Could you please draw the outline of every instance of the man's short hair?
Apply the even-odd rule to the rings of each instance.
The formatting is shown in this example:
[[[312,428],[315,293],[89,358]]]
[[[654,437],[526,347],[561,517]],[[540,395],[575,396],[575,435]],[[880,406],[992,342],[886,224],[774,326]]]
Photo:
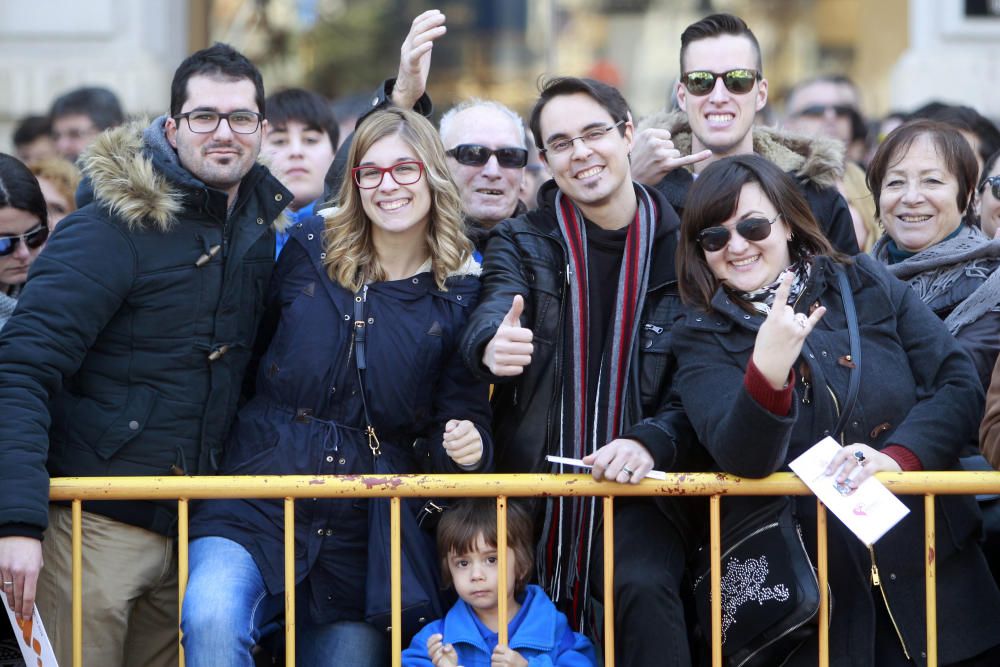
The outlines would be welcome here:
[[[120,125],[124,122],[125,116],[120,103],[116,95],[108,89],[103,87],[82,87],[68,92],[56,98],[51,107],[49,115],[52,120],[71,115],[82,115],[87,116],[98,130],[103,130]]]
[[[30,115],[23,118],[17,125],[12,136],[12,140],[15,147],[20,147],[28,145],[40,138],[51,136],[51,122],[49,116],[35,115]]]
[[[180,114],[184,104],[187,100],[187,86],[189,79],[195,76],[208,76],[234,80],[247,79],[253,82],[256,91],[255,100],[260,114],[266,117],[264,88],[261,73],[253,63],[243,55],[227,44],[217,43],[191,55],[182,62],[175,72],[171,86],[170,113],[172,117]]]
[[[761,50],[757,39],[744,20],[736,16],[725,13],[721,13],[708,16],[688,26],[681,35],[680,63],[680,71],[682,75],[687,71],[684,66],[684,56],[688,46],[692,43],[699,40],[727,35],[746,37],[752,44],[756,57],[755,65],[759,75],[763,78],[763,70]]]
[[[496,111],[509,118],[522,138],[522,147],[527,148],[523,119],[513,110],[499,102],[492,100],[486,100],[478,98],[470,98],[459,103],[451,108],[441,117],[439,125],[439,133],[443,141],[456,115],[468,109],[483,107]]]
[[[272,129],[286,126],[288,122],[293,121],[301,123],[310,129],[326,133],[334,150],[338,146],[339,134],[339,126],[329,101],[317,93],[301,88],[289,88],[272,94],[266,98],[267,119]]]
[[[617,89],[605,83],[588,78],[568,77],[560,77],[547,81],[542,87],[539,97],[530,114],[529,126],[536,145],[540,151],[544,149],[544,140],[540,128],[540,115],[546,104],[555,97],[581,93],[590,97],[608,112],[615,123],[630,119],[631,112],[627,102]],[[624,135],[626,129],[624,123],[618,128],[620,134]]]

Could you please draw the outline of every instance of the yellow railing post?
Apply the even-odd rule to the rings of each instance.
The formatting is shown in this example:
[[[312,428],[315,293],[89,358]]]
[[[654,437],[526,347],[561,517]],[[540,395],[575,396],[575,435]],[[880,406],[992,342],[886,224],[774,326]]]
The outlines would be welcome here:
[[[285,662],[288,667],[294,667],[296,650],[296,616],[295,612],[296,600],[295,591],[296,581],[295,546],[295,531],[294,498],[286,497],[284,501],[284,561],[285,603]]]
[[[927,494],[924,499],[925,511],[925,562],[926,584],[926,613],[927,667],[937,667],[938,660],[937,641],[936,586],[936,556],[935,495]]]
[[[392,662],[393,667],[401,667],[401,640],[402,636],[401,601],[401,528],[400,511],[401,501],[400,496],[391,496],[390,515],[391,556],[391,640]]]
[[[498,604],[498,645],[505,648],[509,644],[508,631],[507,581],[507,496],[499,495],[496,500],[497,516],[497,540],[498,562],[497,590]]]
[[[73,499],[71,508],[72,524],[71,549],[72,567],[72,650],[74,667],[82,667],[82,621],[83,615],[82,606],[82,499]]]
[[[604,527],[603,531],[604,551],[603,576],[604,594],[604,667],[614,667],[615,662],[614,655],[615,636],[614,615],[614,496],[605,496],[603,500],[603,515]]]
[[[178,620],[182,614],[184,598],[188,577],[188,549],[189,535],[188,531],[189,523],[189,504],[187,499],[181,498],[178,503]],[[180,626],[178,626],[178,637],[179,667],[184,667],[185,661]]]
[[[819,629],[818,638],[819,650],[818,663],[819,667],[829,667],[829,592],[827,584],[828,580],[828,549],[827,516],[825,505],[817,498],[817,569],[820,597],[820,603],[818,625]]]
[[[722,667],[722,630],[721,607],[721,520],[720,505],[721,495],[712,495],[710,499],[710,565],[711,601],[710,605],[711,613],[711,639],[712,667]]]

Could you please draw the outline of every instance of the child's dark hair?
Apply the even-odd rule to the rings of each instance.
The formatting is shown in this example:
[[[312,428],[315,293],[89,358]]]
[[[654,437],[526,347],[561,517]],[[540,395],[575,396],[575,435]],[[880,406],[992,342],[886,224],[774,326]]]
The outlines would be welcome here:
[[[474,550],[480,534],[488,546],[497,547],[496,502],[491,498],[461,499],[449,506],[440,519],[437,531],[437,546],[442,566],[442,581],[445,586],[451,586],[452,582],[448,562],[451,553],[461,554]],[[507,510],[508,547],[512,550],[515,561],[515,594],[520,595],[528,584],[533,570],[533,556],[534,550],[532,520],[526,508],[515,502],[509,502]]]

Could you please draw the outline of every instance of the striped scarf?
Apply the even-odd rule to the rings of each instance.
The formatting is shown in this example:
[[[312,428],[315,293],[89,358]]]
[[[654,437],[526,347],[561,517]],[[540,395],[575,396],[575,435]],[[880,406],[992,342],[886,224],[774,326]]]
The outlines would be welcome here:
[[[618,279],[612,326],[597,378],[588,378],[589,334],[590,330],[587,240],[583,215],[571,200],[558,191],[555,202],[558,226],[568,249],[568,269],[570,316],[564,336],[572,345],[564,354],[566,367],[560,375],[562,382],[559,420],[558,455],[580,459],[616,438],[622,430],[625,411],[625,396],[634,346],[648,282],[650,258],[658,211],[648,192],[636,185],[638,208],[635,218],[628,228],[623,259]],[[589,579],[596,527],[601,523],[597,498],[560,497],[547,502],[537,561],[539,580],[554,601],[569,601],[568,617],[576,628],[584,627],[590,598]],[[596,397],[593,405],[588,405],[589,385],[596,382]],[[592,416],[593,431],[588,433],[588,410]],[[565,472],[560,465],[555,465],[552,472]]]

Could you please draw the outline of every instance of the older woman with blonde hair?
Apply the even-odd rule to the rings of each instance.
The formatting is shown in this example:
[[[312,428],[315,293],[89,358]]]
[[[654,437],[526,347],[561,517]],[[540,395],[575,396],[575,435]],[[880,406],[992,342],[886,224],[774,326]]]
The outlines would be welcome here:
[[[449,176],[440,139],[427,120],[411,111],[391,109],[374,113],[360,124],[349,153],[350,177],[341,186],[338,209],[293,225],[278,262],[259,343],[264,352],[256,376],[256,392],[238,415],[220,467],[220,474],[372,474],[376,448],[395,472],[417,472],[422,467],[439,472],[482,471],[492,464],[487,385],[476,382],[457,359],[458,338],[479,293],[479,268],[463,230],[458,193]],[[265,625],[283,606],[282,503],[268,500],[207,501],[195,509],[191,527],[191,571],[182,617],[187,665],[252,665],[251,649]],[[384,630],[365,623],[368,503],[345,498],[297,502],[296,531],[296,577],[298,594],[305,606],[297,620],[299,664],[371,666],[388,663]],[[379,436],[372,450],[366,432],[370,425]]]
[[[81,173],[75,165],[63,159],[53,157],[43,159],[29,163],[28,167],[37,180],[43,194],[47,208],[50,229],[54,229],[61,220],[77,209],[75,194],[81,180]]]

